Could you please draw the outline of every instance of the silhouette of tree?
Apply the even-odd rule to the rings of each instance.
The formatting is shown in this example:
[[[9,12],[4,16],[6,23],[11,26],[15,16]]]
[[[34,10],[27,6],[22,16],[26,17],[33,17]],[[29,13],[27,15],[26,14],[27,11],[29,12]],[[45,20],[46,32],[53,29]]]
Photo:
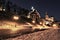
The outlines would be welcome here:
[[[0,7],[2,7],[2,12],[5,7],[5,0],[0,0]]]
[[[16,11],[17,5],[15,3],[13,6],[13,11],[15,15],[16,13],[17,9]]]
[[[9,0],[6,4],[6,12],[9,13],[10,11],[10,5],[8,4],[10,4]]]

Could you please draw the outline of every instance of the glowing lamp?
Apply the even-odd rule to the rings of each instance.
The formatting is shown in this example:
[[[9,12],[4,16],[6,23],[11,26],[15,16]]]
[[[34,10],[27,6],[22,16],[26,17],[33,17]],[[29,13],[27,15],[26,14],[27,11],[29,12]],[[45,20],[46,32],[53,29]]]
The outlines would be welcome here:
[[[53,27],[58,25],[54,24],[53,23]]]
[[[42,24],[42,22],[39,23]]]
[[[29,16],[26,17],[29,18],[30,18],[30,14]]]
[[[14,21],[15,20],[18,20],[19,18],[19,16],[13,16]]]
[[[32,22],[33,23],[35,23],[34,19]]]

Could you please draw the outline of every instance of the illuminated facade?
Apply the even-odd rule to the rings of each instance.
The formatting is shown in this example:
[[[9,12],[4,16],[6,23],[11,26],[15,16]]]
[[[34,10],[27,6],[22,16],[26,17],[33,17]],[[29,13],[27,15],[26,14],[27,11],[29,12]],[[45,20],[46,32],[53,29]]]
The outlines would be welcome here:
[[[29,12],[27,18],[31,18],[33,23],[35,23],[39,22],[41,17],[38,11],[34,9],[34,7],[31,8],[32,11]]]
[[[33,8],[35,7],[30,8],[33,10],[29,12],[27,18],[31,18],[32,19],[32,23],[36,23],[40,24],[44,26],[48,25],[52,25],[52,24],[54,21],[54,17],[49,17],[48,13],[46,11],[45,18],[41,18],[41,17],[38,11]]]

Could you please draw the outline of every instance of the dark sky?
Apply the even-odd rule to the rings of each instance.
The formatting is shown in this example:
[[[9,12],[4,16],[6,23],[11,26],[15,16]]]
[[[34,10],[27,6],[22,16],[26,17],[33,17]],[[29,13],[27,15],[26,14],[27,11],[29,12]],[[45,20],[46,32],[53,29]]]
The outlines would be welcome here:
[[[60,20],[60,1],[58,0],[10,0],[15,4],[16,4],[21,7],[23,8],[30,9],[32,5],[33,6],[34,6],[35,9],[39,11],[42,17],[44,17],[46,10],[50,16],[54,16],[56,19]]]

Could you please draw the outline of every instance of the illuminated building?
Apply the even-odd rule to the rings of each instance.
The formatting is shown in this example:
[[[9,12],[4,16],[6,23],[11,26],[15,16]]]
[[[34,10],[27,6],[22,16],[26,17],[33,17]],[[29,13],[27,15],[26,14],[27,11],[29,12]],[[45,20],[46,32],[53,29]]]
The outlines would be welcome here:
[[[31,8],[32,11],[29,12],[27,18],[31,18],[33,21],[34,19],[33,23],[38,22],[39,22],[41,17],[38,11],[34,9],[34,7]]]

